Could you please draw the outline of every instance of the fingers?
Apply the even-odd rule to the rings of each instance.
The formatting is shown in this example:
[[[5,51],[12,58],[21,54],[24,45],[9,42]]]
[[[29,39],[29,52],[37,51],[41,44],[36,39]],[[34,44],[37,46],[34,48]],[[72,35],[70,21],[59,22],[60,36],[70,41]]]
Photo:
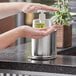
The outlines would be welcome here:
[[[35,11],[40,10],[53,11],[60,11],[57,9],[53,8],[53,7],[42,4],[36,3],[29,3],[28,5],[27,3],[27,7],[26,5],[22,10],[22,11],[27,13],[31,13]]]
[[[44,5],[39,5],[41,6],[34,6],[30,7],[28,12],[31,13],[35,11],[40,10],[53,11],[57,11],[59,10],[52,7]]]
[[[56,25],[53,26],[46,29],[37,29],[35,30],[39,30],[33,34],[35,35],[32,35],[33,38],[38,39],[48,35],[55,31],[56,31],[57,27]]]
[[[50,6],[44,5],[40,5],[41,8],[39,9],[43,10],[54,11],[59,11],[59,10],[54,8]]]
[[[47,29],[46,35],[48,35],[57,30],[57,26],[55,25]]]
[[[35,3],[32,4],[37,7],[39,8],[35,10],[43,10],[54,11],[59,11],[59,10],[53,7],[46,5],[38,3],[37,4]]]

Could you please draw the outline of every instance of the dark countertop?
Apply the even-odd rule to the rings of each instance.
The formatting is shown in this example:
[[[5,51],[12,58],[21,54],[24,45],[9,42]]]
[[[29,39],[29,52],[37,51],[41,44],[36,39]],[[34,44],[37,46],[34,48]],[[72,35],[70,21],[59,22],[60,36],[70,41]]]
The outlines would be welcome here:
[[[67,74],[76,74],[76,56],[70,56],[58,55],[56,59],[45,61],[40,61],[32,60],[28,59],[28,55],[29,57],[31,52],[31,48],[30,43],[26,43],[28,44],[22,44],[18,46],[13,47],[5,49],[1,51],[0,52],[0,69],[16,70],[29,71],[43,72],[52,73],[61,73],[64,74],[62,73]]]

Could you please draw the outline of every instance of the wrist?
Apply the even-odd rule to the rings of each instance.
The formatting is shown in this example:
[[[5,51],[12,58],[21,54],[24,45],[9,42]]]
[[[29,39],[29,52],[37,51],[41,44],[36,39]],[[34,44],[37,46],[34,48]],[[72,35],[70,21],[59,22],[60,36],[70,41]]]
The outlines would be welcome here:
[[[23,31],[20,25],[19,27],[15,28],[14,31],[16,35],[16,37],[17,39],[21,37],[22,37]]]

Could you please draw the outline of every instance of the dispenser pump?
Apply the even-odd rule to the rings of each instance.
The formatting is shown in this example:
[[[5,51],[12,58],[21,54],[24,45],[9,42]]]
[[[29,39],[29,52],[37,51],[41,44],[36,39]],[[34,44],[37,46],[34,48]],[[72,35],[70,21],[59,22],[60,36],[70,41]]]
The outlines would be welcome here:
[[[39,19],[42,23],[46,18],[43,10],[41,10],[39,15]]]
[[[45,22],[46,18],[45,20],[45,15],[43,10],[40,10],[39,19],[38,18],[36,22],[37,23],[33,22],[34,23],[34,27],[37,28],[46,28],[46,20]],[[35,21],[35,20],[34,19],[34,21]]]

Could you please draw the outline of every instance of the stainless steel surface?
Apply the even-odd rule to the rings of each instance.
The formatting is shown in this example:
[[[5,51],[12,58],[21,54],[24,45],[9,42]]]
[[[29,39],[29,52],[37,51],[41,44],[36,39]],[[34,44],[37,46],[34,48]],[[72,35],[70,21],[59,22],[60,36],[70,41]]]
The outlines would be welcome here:
[[[32,59],[41,59],[39,60],[43,59],[41,60],[46,59],[51,59],[56,58],[57,53],[56,50],[56,44],[55,46],[56,42],[56,38],[55,40],[56,36],[55,38],[56,34],[56,31],[51,34],[47,36],[40,39],[32,39]],[[45,22],[47,26],[47,27],[52,26],[52,24],[50,20],[51,19],[46,19]],[[35,21],[34,23],[33,21],[33,27],[34,25]],[[38,20],[37,21],[38,23]]]
[[[24,19],[25,21],[25,15],[22,11],[21,13],[17,14],[16,19],[16,23],[17,21],[16,26],[16,27],[23,26],[25,23]],[[17,39],[17,44],[20,45],[18,44],[25,43],[26,42],[26,38],[21,38]],[[24,2],[24,0],[17,0],[17,2]]]

